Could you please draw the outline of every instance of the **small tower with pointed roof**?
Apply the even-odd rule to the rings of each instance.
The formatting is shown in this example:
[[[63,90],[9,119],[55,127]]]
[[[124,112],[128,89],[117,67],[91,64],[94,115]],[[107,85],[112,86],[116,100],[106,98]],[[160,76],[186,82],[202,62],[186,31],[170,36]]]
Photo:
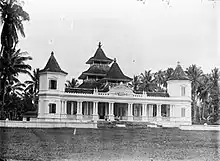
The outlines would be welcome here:
[[[177,65],[173,73],[167,82],[168,86],[167,85],[168,92],[171,97],[187,97],[191,98],[191,82],[186,74],[182,68],[179,61],[178,63],[177,61]]]
[[[60,104],[61,100],[61,96],[59,96],[59,94],[65,91],[65,78],[67,74],[66,72],[61,69],[55,57],[53,52],[51,52],[51,55],[46,65],[39,73],[39,82],[40,80],[39,87],[39,94],[38,113],[38,118],[42,118],[44,119],[49,117],[50,118],[60,118],[61,116],[61,106]]]
[[[62,92],[65,91],[65,78],[67,74],[66,72],[61,69],[54,55],[54,53],[52,50],[51,55],[45,67],[39,72],[40,76],[40,82],[44,82],[45,83],[40,83],[39,91],[58,91]]]

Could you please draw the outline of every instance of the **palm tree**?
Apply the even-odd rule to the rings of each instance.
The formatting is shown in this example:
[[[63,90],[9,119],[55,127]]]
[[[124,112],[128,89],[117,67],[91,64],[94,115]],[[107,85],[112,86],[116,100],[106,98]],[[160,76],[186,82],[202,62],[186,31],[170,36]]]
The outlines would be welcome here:
[[[26,52],[22,52],[19,50],[11,49],[9,50],[4,50],[3,55],[0,59],[0,60],[3,65],[3,67],[1,77],[3,81],[2,82],[3,87],[1,92],[2,96],[2,112],[3,110],[4,102],[6,90],[6,86],[14,83],[19,82],[18,78],[19,73],[30,74],[31,67],[30,65],[25,63],[27,60],[31,60],[33,59],[29,56],[24,56],[28,53]]]
[[[65,86],[68,88],[74,88],[78,86],[78,80],[74,78],[73,77],[71,81],[69,80],[66,81]]]
[[[39,68],[38,68],[34,70],[33,73],[34,74],[29,74],[32,80],[25,81],[25,84],[27,84],[27,86],[25,90],[25,92],[27,92],[33,95],[33,99],[35,103],[36,101],[36,99],[38,95],[39,91]]]
[[[29,21],[29,14],[23,10],[23,9],[20,2],[17,0],[1,0],[0,3],[0,11],[1,15],[0,17],[3,27],[2,26],[1,39],[1,44],[2,44],[1,48],[0,57],[3,53],[4,48],[9,49],[13,48],[18,42],[18,36],[17,32],[19,31],[22,36],[25,37],[24,29],[22,21]]]
[[[219,100],[219,87],[218,83],[219,77],[219,70],[218,68],[214,68],[211,73],[211,84],[212,84],[211,88],[210,95],[212,101],[211,103],[213,107],[213,111],[214,113],[218,112]]]
[[[203,75],[203,72],[201,68],[196,66],[194,63],[193,65],[192,65],[188,68],[187,68],[186,72],[188,76],[191,81],[192,85],[192,102],[193,112],[192,110],[193,114],[193,121],[196,122],[197,122],[197,107],[196,103],[198,98],[197,95],[197,91],[200,84],[200,80],[202,75]]]
[[[210,102],[209,99],[210,92],[212,85],[210,79],[210,77],[207,73],[206,75],[202,75],[200,79],[200,86],[199,84],[197,92],[198,96],[198,97],[201,102],[202,106],[201,105],[202,110],[199,110],[199,113],[200,121],[201,119],[206,120],[205,115],[208,116],[208,112],[207,114],[209,103]]]
[[[154,81],[153,74],[152,75],[151,70],[146,71],[146,69],[144,73],[141,73],[140,78],[140,89],[147,92],[152,92],[156,91],[157,88],[156,85]]]
[[[140,84],[140,76],[137,76],[135,74],[131,83],[131,87],[132,86],[134,91],[138,91]]]
[[[159,70],[159,71],[154,74],[155,80],[156,85],[157,84],[159,92],[160,91],[165,91],[166,89],[166,80],[167,82],[166,77],[166,71]]]

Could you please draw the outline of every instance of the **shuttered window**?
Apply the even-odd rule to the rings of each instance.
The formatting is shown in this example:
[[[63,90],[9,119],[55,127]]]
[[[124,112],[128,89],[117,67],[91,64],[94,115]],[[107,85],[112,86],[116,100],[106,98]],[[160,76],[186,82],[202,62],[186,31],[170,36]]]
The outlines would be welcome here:
[[[50,103],[49,106],[49,113],[56,113],[56,104],[52,103]]]

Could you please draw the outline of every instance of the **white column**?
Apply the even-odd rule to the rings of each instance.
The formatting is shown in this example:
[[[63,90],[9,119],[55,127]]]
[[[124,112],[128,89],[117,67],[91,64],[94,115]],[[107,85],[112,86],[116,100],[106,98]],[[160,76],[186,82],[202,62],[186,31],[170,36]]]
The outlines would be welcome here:
[[[59,102],[58,101],[54,102],[56,103],[56,114],[60,115],[61,114],[61,110],[59,104]]]
[[[171,104],[170,107],[170,121],[174,121],[175,117],[174,119],[174,111],[175,105]]]
[[[142,121],[146,121],[147,119],[147,112],[146,114],[147,110],[147,104],[145,103],[143,104],[142,105]]]
[[[153,105],[151,103],[149,106],[149,117],[153,117]]]
[[[98,120],[98,103],[99,102],[95,101],[93,103],[93,120],[96,121]]]
[[[47,114],[45,115],[49,114],[49,101],[48,100],[44,100],[44,105],[45,107],[44,114]]]
[[[128,103],[128,121],[133,121],[133,114],[132,113],[133,103]]]
[[[156,118],[157,116],[157,121],[161,121],[162,120],[161,113],[161,104],[157,104],[157,114]]]
[[[82,101],[77,101],[77,120],[82,120]]]
[[[114,119],[114,102],[109,102],[109,113],[108,117],[112,122]]]
[[[67,101],[64,100],[63,103],[64,114],[66,115],[67,113]]]

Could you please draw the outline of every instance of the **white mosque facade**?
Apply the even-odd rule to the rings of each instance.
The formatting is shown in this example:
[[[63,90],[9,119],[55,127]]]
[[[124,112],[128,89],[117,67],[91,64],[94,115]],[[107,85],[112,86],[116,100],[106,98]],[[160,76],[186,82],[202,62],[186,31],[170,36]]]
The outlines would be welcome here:
[[[137,93],[127,85],[132,79],[123,74],[117,62],[107,57],[101,47],[100,44],[94,56],[89,59],[86,63],[90,65],[89,69],[81,74],[82,75],[78,78],[83,80],[83,82],[78,88],[66,88],[65,84],[67,73],[61,69],[53,53],[51,55],[44,69],[40,70],[39,94],[38,111],[37,120],[50,121],[75,122],[90,122],[106,120],[112,121],[116,119],[123,121],[142,122],[147,122],[162,125],[168,125],[175,126],[192,124],[191,117],[191,83],[184,72],[181,66],[178,64],[173,74],[172,78],[167,81],[168,86],[166,93],[148,92]]]

